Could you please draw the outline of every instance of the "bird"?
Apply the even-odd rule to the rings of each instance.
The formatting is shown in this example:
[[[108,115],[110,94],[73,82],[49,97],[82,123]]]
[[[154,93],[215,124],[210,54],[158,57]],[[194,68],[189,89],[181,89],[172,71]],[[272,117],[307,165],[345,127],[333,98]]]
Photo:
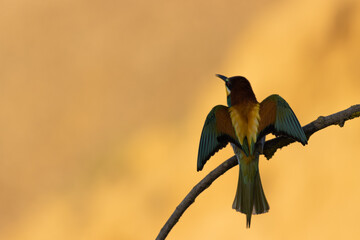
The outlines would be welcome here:
[[[307,138],[295,114],[287,102],[280,96],[276,94],[272,94],[259,103],[257,100],[250,83],[245,77],[241,76],[226,77],[217,73],[216,76],[225,82],[226,93],[228,106],[220,105],[216,105],[207,115],[201,134],[197,162],[197,171],[201,171],[208,160],[217,152],[229,143],[231,144],[237,159],[239,167],[239,174],[236,192],[232,207],[233,209],[246,215],[246,228],[250,228],[252,215],[265,213],[269,211],[269,205],[262,186],[259,171],[259,156],[263,153],[263,149],[266,135],[271,133],[276,136],[284,136],[299,142],[303,145],[307,145]]]

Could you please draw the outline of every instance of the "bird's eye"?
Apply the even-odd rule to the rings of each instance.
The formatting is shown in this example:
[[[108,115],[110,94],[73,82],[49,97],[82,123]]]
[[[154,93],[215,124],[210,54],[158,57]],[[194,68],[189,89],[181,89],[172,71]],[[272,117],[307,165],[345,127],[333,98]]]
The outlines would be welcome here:
[[[230,81],[226,81],[226,86],[230,91],[232,88],[232,83]]]

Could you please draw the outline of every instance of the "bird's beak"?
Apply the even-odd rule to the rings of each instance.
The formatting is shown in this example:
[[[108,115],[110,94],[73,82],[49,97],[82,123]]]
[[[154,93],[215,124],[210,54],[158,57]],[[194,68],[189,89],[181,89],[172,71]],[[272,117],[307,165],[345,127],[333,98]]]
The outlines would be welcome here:
[[[216,76],[223,80],[224,81],[226,82],[224,83],[228,82],[228,78],[222,75],[218,74],[216,74]]]

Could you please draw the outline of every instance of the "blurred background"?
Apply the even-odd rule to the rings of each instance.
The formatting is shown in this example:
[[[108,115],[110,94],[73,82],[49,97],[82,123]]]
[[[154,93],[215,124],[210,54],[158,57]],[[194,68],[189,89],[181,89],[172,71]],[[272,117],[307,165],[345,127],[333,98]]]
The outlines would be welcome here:
[[[245,75],[250,81],[259,101],[276,92],[287,100],[304,126],[321,115],[328,115],[360,103],[360,2],[355,0],[253,1],[148,1],[52,0],[48,1],[4,0],[0,2],[0,129],[0,240],[47,239],[154,239],[175,208],[196,183],[220,163],[233,155],[229,147],[221,151],[209,161],[202,172],[195,172],[199,138],[206,115],[215,104],[226,104],[224,83],[213,74]],[[261,158],[260,168],[263,185],[270,205],[270,213],[253,217],[251,229],[245,229],[245,216],[231,209],[236,188],[238,168],[231,169],[206,190],[186,212],[171,232],[167,239],[352,239],[359,235],[360,169],[359,149],[360,118],[345,123],[344,129],[334,125],[313,135],[305,148],[297,143],[278,151],[270,161]]]

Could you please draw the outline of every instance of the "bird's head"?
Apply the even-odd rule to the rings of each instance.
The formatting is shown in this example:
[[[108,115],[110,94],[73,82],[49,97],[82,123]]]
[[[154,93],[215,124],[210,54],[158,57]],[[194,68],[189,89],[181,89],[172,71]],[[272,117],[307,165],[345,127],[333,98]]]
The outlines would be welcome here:
[[[239,76],[235,76],[228,78],[222,75],[218,74],[216,74],[216,76],[223,80],[225,83],[228,105],[230,106],[236,104],[241,101],[244,100],[256,100],[255,96],[252,90],[251,86],[249,82],[245,77]]]

